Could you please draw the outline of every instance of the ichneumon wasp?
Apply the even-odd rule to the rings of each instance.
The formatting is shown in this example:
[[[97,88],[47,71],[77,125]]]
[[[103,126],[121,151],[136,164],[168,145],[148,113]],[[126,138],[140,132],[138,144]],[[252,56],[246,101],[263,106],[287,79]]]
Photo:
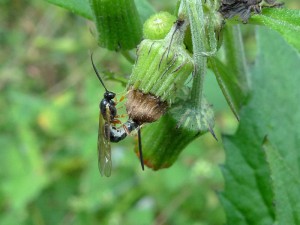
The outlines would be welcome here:
[[[117,119],[117,114],[116,103],[113,99],[115,98],[116,94],[108,90],[105,85],[99,74],[97,69],[93,61],[93,54],[91,54],[91,60],[93,68],[100,82],[105,90],[104,96],[99,105],[100,110],[99,117],[98,140],[98,144],[97,148],[98,152],[98,162],[99,170],[102,176],[104,175],[108,178],[111,174],[112,165],[111,156],[111,147],[110,142],[118,142],[124,139],[129,134],[133,131],[137,129],[138,136],[139,154],[141,165],[144,171],[144,165],[142,151],[141,136],[140,125],[129,118],[122,126],[117,128],[116,124],[122,123]]]

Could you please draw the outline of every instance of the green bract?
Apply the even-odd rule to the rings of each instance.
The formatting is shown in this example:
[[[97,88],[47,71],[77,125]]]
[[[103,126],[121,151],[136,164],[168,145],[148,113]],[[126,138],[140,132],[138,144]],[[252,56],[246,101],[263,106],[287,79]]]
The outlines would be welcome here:
[[[170,110],[158,121],[148,125],[142,130],[143,138],[144,159],[144,163],[153,170],[157,170],[169,167],[175,162],[179,155],[187,145],[201,135],[206,133],[208,131],[212,132],[212,129],[214,125],[214,114],[213,110],[209,104],[205,99],[202,99],[201,104],[201,108],[198,109],[194,108],[190,101],[186,99],[182,99],[174,104]]]
[[[110,50],[128,50],[134,48],[140,41],[142,37],[142,27],[140,19],[135,5],[133,0],[90,0],[90,5],[92,9],[94,15],[94,19],[98,33],[97,36],[99,45]]]

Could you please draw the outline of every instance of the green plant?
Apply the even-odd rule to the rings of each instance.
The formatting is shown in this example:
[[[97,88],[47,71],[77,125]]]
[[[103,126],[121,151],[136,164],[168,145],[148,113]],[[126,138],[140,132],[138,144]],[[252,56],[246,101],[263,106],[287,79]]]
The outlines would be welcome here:
[[[249,69],[245,60],[245,51],[243,45],[239,23],[246,22],[232,18],[226,21],[225,27],[220,23],[214,2],[209,1],[201,7],[203,2],[199,1],[181,1],[187,4],[186,11],[182,11],[190,20],[195,65],[197,73],[193,79],[193,84],[190,95],[174,104],[173,111],[180,107],[180,111],[175,113],[175,120],[167,124],[181,125],[183,135],[197,136],[207,131],[212,131],[211,113],[211,109],[207,110],[198,116],[199,109],[203,109],[203,93],[204,77],[209,67],[213,71],[221,89],[236,118],[240,121],[239,129],[234,136],[223,136],[226,153],[226,160],[223,170],[226,185],[224,193],[220,195],[227,217],[228,224],[272,224],[276,222],[280,224],[299,224],[299,216],[299,154],[296,147],[300,145],[298,128],[300,114],[298,105],[299,91],[299,71],[298,66],[300,45],[299,10],[268,8],[263,9],[262,14],[251,16],[247,22],[251,24],[266,26],[280,33],[284,40],[276,33],[257,27],[257,43],[258,55],[254,68]],[[89,19],[93,18],[88,1],[50,1]],[[159,160],[163,160],[160,164],[173,162],[184,146],[178,146],[179,151],[171,152],[160,152],[156,149],[150,150],[151,155],[157,153]],[[136,7],[143,22],[154,10],[144,1],[136,1]],[[157,133],[156,129],[162,129],[156,124],[149,124],[145,126],[145,132]],[[119,46],[122,54],[132,61],[132,52]],[[27,140],[34,140],[33,135],[24,134],[21,129],[19,136]],[[40,179],[36,188],[43,187],[47,183],[44,179]],[[215,53],[222,41],[221,51],[223,55]],[[180,115],[186,115],[190,120],[181,120]],[[32,149],[37,149],[33,142],[28,142]],[[129,40],[135,40],[137,45],[140,40],[134,39],[129,35]],[[193,139],[184,137],[187,144]],[[190,121],[195,122],[194,133]],[[34,168],[43,168],[41,164],[36,164]],[[63,112],[57,112],[60,116],[64,117]],[[160,141],[166,141],[167,136]],[[92,182],[88,178],[85,182]],[[170,110],[166,116],[173,112]],[[186,106],[181,101],[187,102]],[[167,120],[165,116],[162,120]],[[146,136],[151,138],[150,134]]]

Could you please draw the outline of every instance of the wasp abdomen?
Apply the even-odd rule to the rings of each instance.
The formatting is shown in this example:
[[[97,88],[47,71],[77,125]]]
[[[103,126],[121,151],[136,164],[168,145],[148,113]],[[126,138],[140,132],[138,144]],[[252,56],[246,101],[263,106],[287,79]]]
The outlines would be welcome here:
[[[124,139],[125,137],[126,139],[127,134],[124,128],[122,127],[118,128],[114,127],[110,127],[110,141],[115,143],[120,141]]]
[[[110,141],[113,142],[118,142],[126,138],[128,134],[130,134],[133,130],[137,129],[139,125],[135,122],[131,120],[126,121],[121,127],[117,128],[113,126],[110,127]]]

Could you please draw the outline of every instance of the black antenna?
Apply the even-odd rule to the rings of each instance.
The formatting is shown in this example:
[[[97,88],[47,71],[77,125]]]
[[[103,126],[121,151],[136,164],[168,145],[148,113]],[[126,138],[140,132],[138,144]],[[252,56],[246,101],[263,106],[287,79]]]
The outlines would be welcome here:
[[[173,39],[176,32],[183,23],[185,21],[180,22],[178,19],[174,24],[176,23],[176,26],[174,32],[172,34],[171,39],[169,45],[165,51],[164,52],[160,60],[159,67],[160,68],[162,60],[163,60],[163,56],[164,57],[166,52],[167,52],[166,61],[168,58],[169,54],[172,42],[173,42]],[[170,63],[172,61],[171,59]]]
[[[139,127],[138,132],[138,141],[139,153],[140,159],[142,170],[144,170],[144,163],[143,158],[142,147],[141,132],[141,127]]]
[[[94,70],[99,80],[105,89],[107,93],[108,92],[109,92],[105,85],[104,84],[104,83],[101,78],[97,70],[97,69],[94,64],[93,59],[93,53],[91,53],[91,60],[93,67]]]
[[[173,41],[174,34],[176,33],[179,28],[180,30],[180,28],[184,23],[186,21],[182,20],[177,19],[176,23],[175,21],[176,25],[174,32],[172,34],[170,42],[168,49],[167,55],[166,59],[168,59],[168,56],[170,51],[171,45]]]

